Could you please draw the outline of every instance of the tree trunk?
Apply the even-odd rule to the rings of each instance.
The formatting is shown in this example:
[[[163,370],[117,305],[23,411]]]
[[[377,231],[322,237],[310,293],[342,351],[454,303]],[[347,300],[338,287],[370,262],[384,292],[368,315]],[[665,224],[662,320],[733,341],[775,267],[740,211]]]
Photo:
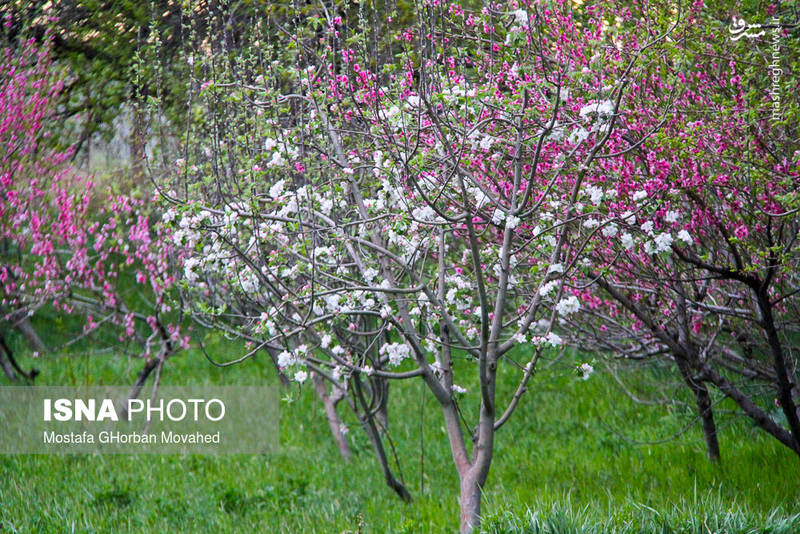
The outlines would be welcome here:
[[[336,442],[340,454],[345,461],[349,461],[351,457],[351,453],[348,442],[342,428],[342,422],[337,411],[336,406],[343,396],[337,393],[338,390],[334,391],[332,395],[329,395],[323,378],[316,373],[312,373],[312,380],[315,390],[323,405],[325,410],[329,426]]]
[[[493,457],[495,432],[494,393],[496,361],[494,359],[488,367],[486,382],[488,396],[484,396],[481,403],[480,418],[474,439],[473,454],[473,460],[469,468],[465,470],[459,470],[461,486],[460,501],[461,516],[460,529],[462,534],[472,533],[480,528],[480,520],[482,489],[487,479]]]
[[[7,377],[11,382],[17,382],[18,380],[15,372],[8,358],[4,349],[0,346],[0,366]]]
[[[685,382],[695,397],[697,412],[701,420],[707,451],[708,458],[713,462],[718,462],[721,457],[716,427],[713,412],[712,402],[707,388],[703,382],[692,376],[691,370],[685,362],[679,361],[678,366]]]
[[[156,358],[153,358],[146,362],[144,366],[138,375],[137,379],[130,392],[124,404],[120,407],[119,411],[121,419],[128,419],[128,414],[127,410],[131,400],[138,398],[139,395],[145,383],[152,372],[158,365],[162,356]]]
[[[7,314],[4,321],[20,332],[25,338],[32,350],[38,352],[46,352],[46,347],[31,324],[28,314],[25,310],[14,310],[9,313],[5,307],[0,306],[0,316]]]
[[[735,401],[746,415],[758,426],[791,450],[800,457],[800,448],[789,430],[778,424],[763,410],[748,397],[724,377],[710,367],[706,366],[701,372],[705,374],[709,381],[716,385],[725,395]]]
[[[17,329],[25,338],[32,350],[36,352],[46,352],[46,347],[32,326],[28,317],[25,316],[14,322]]]
[[[693,392],[695,397],[698,413],[701,419],[705,442],[706,443],[708,458],[713,462],[718,462],[721,458],[719,443],[713,413],[712,404],[708,390],[703,384]]]
[[[34,380],[39,375],[39,370],[35,368],[31,368],[30,372],[25,372],[19,365],[14,357],[13,353],[1,333],[0,336],[0,353],[4,353],[6,357],[0,356],[0,364],[11,381],[16,381],[18,375],[28,381]]]
[[[800,407],[795,405],[792,393],[795,386],[795,378],[789,367],[780,341],[772,312],[773,303],[770,303],[766,288],[760,288],[757,292],[757,301],[761,317],[761,325],[765,333],[773,358],[777,381],[777,394],[781,409],[786,417],[795,445],[795,450],[800,451]]]
[[[461,534],[470,534],[479,528],[480,524],[481,498],[481,488],[476,476],[471,469],[461,477],[460,490],[460,530]]]
[[[389,422],[388,417],[388,399],[389,385],[388,380],[380,378],[371,382],[375,384],[374,388],[381,388],[376,393],[379,399],[379,404],[376,411],[376,419],[381,428],[384,433],[388,433],[388,426]]]
[[[362,416],[356,413],[373,446],[387,485],[398,494],[401,499],[406,502],[411,502],[411,495],[406,488],[403,482],[395,477],[390,467],[388,458],[382,440],[380,432],[377,427],[374,416],[370,413],[370,409],[366,402],[363,395],[360,377],[356,376],[352,380],[351,384],[353,385],[358,401],[361,406],[364,413]]]

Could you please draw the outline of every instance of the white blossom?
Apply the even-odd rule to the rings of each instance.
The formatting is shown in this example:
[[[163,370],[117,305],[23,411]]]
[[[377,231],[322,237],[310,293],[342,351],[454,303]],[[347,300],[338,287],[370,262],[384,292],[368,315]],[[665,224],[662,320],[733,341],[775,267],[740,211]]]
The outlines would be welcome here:
[[[614,103],[608,99],[604,101],[596,101],[590,102],[581,108],[579,112],[580,116],[584,118],[588,116],[589,114],[594,113],[601,117],[607,117],[614,113]]]
[[[342,374],[342,367],[337,365],[332,369],[331,373],[331,377],[337,382],[339,382],[341,378]]]
[[[562,338],[553,332],[549,332],[545,337],[544,341],[554,347],[561,346],[563,342]]]
[[[586,188],[586,192],[589,196],[592,204],[597,205],[602,201],[604,194],[603,190],[597,187],[589,184]]]
[[[496,140],[492,137],[487,135],[482,138],[479,144],[480,148],[483,150],[489,150],[494,143],[495,141]]]
[[[294,380],[302,384],[308,378],[308,374],[306,371],[302,370],[298,370],[295,374],[294,376]]]
[[[615,223],[611,223],[604,227],[603,232],[605,236],[610,238],[616,236],[618,232],[618,228],[616,224]]]
[[[492,221],[494,224],[499,225],[505,219],[506,215],[503,211],[499,209],[495,209],[493,216]]]
[[[673,238],[669,232],[665,232],[656,236],[654,240],[656,252],[663,252],[669,250],[670,246],[673,242]]]
[[[278,355],[277,360],[279,368],[284,368],[292,365],[296,363],[296,359],[290,352],[284,351]]]
[[[380,348],[379,353],[388,357],[390,365],[395,366],[399,365],[405,359],[410,357],[411,353],[411,348],[407,344],[401,343],[393,343],[389,344],[385,344]]]
[[[587,380],[594,371],[594,369],[592,365],[588,363],[583,363],[578,367],[578,371],[582,373],[582,379]]]
[[[436,216],[436,213],[432,207],[428,205],[423,206],[415,208],[412,212],[412,216],[416,219],[427,222],[435,220]]]
[[[390,119],[396,116],[401,113],[401,111],[398,106],[392,105],[389,109],[385,111],[386,119]]]
[[[269,189],[269,193],[270,197],[274,200],[278,199],[284,191],[285,184],[285,180],[282,179],[277,182]]]
[[[558,285],[559,281],[555,280],[551,280],[553,281],[548,282],[541,287],[540,287],[538,292],[540,296],[544,297],[551,293]]]
[[[632,236],[630,233],[626,233],[622,235],[621,239],[621,243],[624,248],[628,250],[630,250],[634,245],[634,241]]]
[[[561,300],[556,304],[556,310],[560,315],[567,316],[577,312],[580,308],[580,302],[576,296],[572,295]]]
[[[326,215],[330,215],[333,207],[333,200],[328,198],[320,198],[319,201],[321,211]]]
[[[199,279],[199,275],[195,272],[194,268],[201,262],[196,258],[192,257],[187,260],[184,265],[184,276],[186,280],[190,283],[194,283]]]
[[[570,133],[569,140],[571,143],[577,145],[584,141],[590,134],[590,132],[583,128],[577,128]]]
[[[363,275],[364,279],[367,283],[367,284],[371,284],[373,281],[377,276],[379,274],[377,270],[371,267],[367,267],[364,271]]]
[[[272,154],[272,158],[267,164],[268,167],[281,166],[285,165],[286,161],[284,158],[282,152],[277,151]]]
[[[162,221],[166,223],[170,223],[171,222],[175,219],[177,215],[177,211],[173,208],[169,208],[171,209],[166,210],[162,216]]]

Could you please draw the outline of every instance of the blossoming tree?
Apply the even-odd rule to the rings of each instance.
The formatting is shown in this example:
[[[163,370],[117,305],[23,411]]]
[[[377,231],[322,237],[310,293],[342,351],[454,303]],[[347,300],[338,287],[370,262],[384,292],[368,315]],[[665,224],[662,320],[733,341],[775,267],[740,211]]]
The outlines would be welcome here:
[[[133,346],[136,353],[146,360],[137,388],[166,357],[187,345],[188,340],[170,314],[167,294],[173,282],[171,262],[180,256],[165,234],[151,224],[143,202],[118,194],[99,195],[90,181],[74,173],[65,163],[71,152],[49,149],[46,122],[52,118],[54,97],[62,88],[60,73],[51,60],[47,46],[37,46],[33,40],[21,43],[17,49],[3,49],[0,70],[0,238],[3,247],[0,268],[0,302],[4,319],[14,321],[32,315],[42,307],[52,307],[59,312],[82,315],[86,319],[81,338],[100,328],[113,326],[119,334],[119,341]],[[15,362],[4,341],[7,358],[16,370],[4,365],[9,378],[24,373]]]
[[[796,107],[786,106],[783,121],[772,120],[770,88],[760,77],[742,78],[748,64],[759,62],[757,49],[743,50],[740,42],[712,40],[708,26],[694,28],[688,36],[679,84],[655,83],[638,88],[653,99],[670,92],[680,112],[666,118],[657,135],[644,139],[642,132],[631,128],[626,134],[629,158],[609,161],[607,171],[617,177],[611,187],[597,188],[597,201],[602,199],[608,214],[603,220],[592,216],[581,223],[591,244],[590,261],[573,285],[599,289],[585,296],[582,314],[570,318],[571,340],[632,360],[669,359],[694,397],[711,459],[720,458],[709,388],[734,401],[745,417],[796,453],[800,453],[797,362],[792,349],[797,332],[798,256],[798,183],[800,156],[796,146]],[[798,55],[786,53],[785,63],[797,65]],[[777,24],[772,33],[784,36],[784,28]]]
[[[198,80],[195,104],[204,103],[206,128],[190,136],[171,183],[164,185],[164,196],[172,205],[163,219],[174,226],[176,244],[194,252],[184,266],[184,294],[198,319],[253,342],[253,354],[264,347],[276,352],[278,365],[301,384],[314,375],[349,395],[381,456],[379,418],[388,380],[420,379],[426,384],[440,406],[460,484],[461,530],[468,533],[479,525],[481,491],[490,470],[496,433],[515,413],[545,349],[563,344],[558,320],[581,310],[582,291],[564,286],[584,260],[587,242],[578,238],[581,219],[606,216],[593,202],[592,183],[608,180],[604,163],[626,158],[626,132],[634,128],[645,139],[657,131],[671,105],[670,96],[640,92],[654,74],[647,65],[669,63],[674,52],[668,38],[693,19],[677,11],[655,20],[649,10],[588,8],[577,14],[568,2],[534,2],[530,4],[503,3],[472,12],[457,4],[425,4],[418,7],[419,25],[395,33],[366,13],[361,24],[341,20],[322,6],[304,22],[272,29],[288,38],[236,63],[231,77],[211,57],[196,72],[214,79]],[[508,365],[520,369],[516,390],[497,393],[497,368]],[[465,414],[459,399],[473,394],[478,400],[475,414]],[[403,496],[405,492],[383,460],[387,482]],[[524,362],[514,361],[509,352],[518,345],[528,347]],[[666,69],[659,75],[671,79],[676,73]]]

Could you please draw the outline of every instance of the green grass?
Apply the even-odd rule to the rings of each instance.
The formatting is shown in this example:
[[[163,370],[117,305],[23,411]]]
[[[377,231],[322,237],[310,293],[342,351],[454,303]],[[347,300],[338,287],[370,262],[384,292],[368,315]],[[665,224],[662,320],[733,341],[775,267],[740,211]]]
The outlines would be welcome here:
[[[602,513],[587,506],[581,508],[574,506],[569,497],[557,503],[541,503],[521,515],[506,512],[487,517],[484,522],[485,531],[489,533],[520,534],[623,534],[646,533],[682,534],[731,533],[752,534],[768,532],[772,534],[796,534],[800,525],[800,515],[785,515],[782,509],[777,509],[767,517],[755,514],[740,506],[732,506],[716,494],[712,493],[683,501],[660,511],[645,505],[631,503]]]
[[[439,413],[430,394],[425,395],[423,423],[419,419],[423,390],[417,381],[392,386],[390,410],[391,434],[402,462],[402,472],[415,500],[406,506],[384,485],[366,438],[351,418],[346,417],[355,458],[348,464],[341,461],[329,436],[325,416],[310,387],[285,389],[281,405],[280,452],[267,456],[32,455],[0,456],[0,532],[453,532],[457,526],[457,481]],[[632,441],[658,441],[677,433],[694,417],[686,407],[642,406],[631,402],[607,374],[597,373],[585,382],[575,376],[570,359],[539,372],[517,414],[498,434],[495,457],[484,497],[485,529],[490,532],[590,533],[601,532],[800,532],[800,483],[798,458],[733,414],[731,405],[718,405],[723,463],[715,467],[706,460],[699,428],[694,427],[665,443],[642,445]],[[120,355],[75,353],[70,355],[39,357],[39,384],[131,384],[140,364]],[[193,351],[168,361],[162,376],[162,384],[258,384],[275,382],[270,363],[262,357],[225,370],[211,367],[200,352]],[[238,355],[242,347],[214,336],[209,345],[217,357]],[[651,374],[633,370],[624,376],[639,393],[647,391]],[[512,369],[500,381],[501,393],[507,394],[519,372]],[[22,363],[29,367],[35,360],[23,356]],[[465,413],[473,406],[464,401]],[[662,381],[673,379],[665,372]]]

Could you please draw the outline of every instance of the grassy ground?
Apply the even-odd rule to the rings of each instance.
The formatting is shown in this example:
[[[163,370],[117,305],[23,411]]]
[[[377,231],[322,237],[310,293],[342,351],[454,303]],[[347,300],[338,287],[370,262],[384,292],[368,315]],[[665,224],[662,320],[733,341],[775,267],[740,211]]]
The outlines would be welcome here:
[[[309,387],[287,389],[281,405],[280,452],[269,456],[0,456],[0,532],[453,532],[457,524],[457,483],[442,424],[430,393],[425,397],[419,383],[411,382],[393,388],[390,410],[392,436],[402,463],[402,472],[415,500],[408,506],[399,501],[383,483],[365,437],[349,419],[354,457],[350,464],[342,463],[328,434],[324,415]],[[634,441],[660,441],[680,432],[692,419],[691,411],[679,405],[648,407],[631,403],[608,373],[598,372],[585,382],[574,374],[570,358],[540,371],[517,415],[498,435],[496,453],[484,499],[485,529],[491,532],[800,532],[800,520],[792,515],[800,510],[800,462],[789,451],[725,410],[733,408],[723,403],[718,405],[723,463],[714,467],[705,459],[700,430],[693,426],[675,439],[647,446]],[[21,359],[24,365],[35,363],[42,369],[39,384],[131,383],[139,365],[117,355],[80,354]],[[169,361],[162,378],[163,384],[258,384],[275,381],[267,361],[255,359],[230,369],[213,369],[201,354],[193,351]],[[647,393],[652,376],[634,371],[623,376],[640,394]],[[234,356],[240,348],[217,338],[209,343],[216,354]],[[516,370],[500,380],[505,392],[511,387]]]

